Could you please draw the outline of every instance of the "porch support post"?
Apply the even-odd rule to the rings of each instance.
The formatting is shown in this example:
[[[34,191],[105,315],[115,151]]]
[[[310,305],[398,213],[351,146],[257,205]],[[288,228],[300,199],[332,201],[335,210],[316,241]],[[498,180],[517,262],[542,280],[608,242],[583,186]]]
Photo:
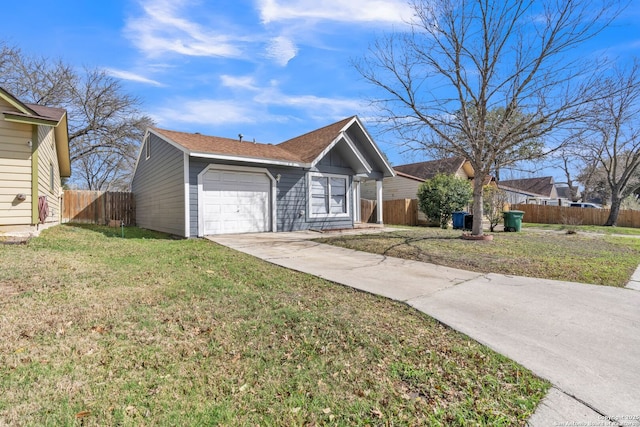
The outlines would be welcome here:
[[[383,180],[379,178],[376,182],[376,190],[377,222],[379,224],[383,224]]]

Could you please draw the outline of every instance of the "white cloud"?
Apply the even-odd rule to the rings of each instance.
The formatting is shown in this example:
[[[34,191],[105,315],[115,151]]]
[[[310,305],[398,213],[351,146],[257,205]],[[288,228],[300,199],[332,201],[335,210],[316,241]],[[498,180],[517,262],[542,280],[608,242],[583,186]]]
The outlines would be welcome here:
[[[245,89],[254,91],[259,89],[255,84],[255,79],[250,76],[239,76],[221,75],[220,77],[222,85],[229,88],[234,88]]]
[[[272,87],[262,89],[254,86],[251,78],[224,76],[225,85],[229,87],[238,87],[253,91],[260,91],[252,96],[247,96],[245,100],[238,98],[231,100],[211,99],[189,100],[172,100],[150,114],[160,127],[182,128],[187,124],[209,127],[224,126],[238,124],[263,124],[286,123],[294,117],[299,118],[307,118],[327,124],[333,120],[339,120],[349,116],[367,111],[367,107],[357,100],[338,98],[321,97],[310,95],[287,95]],[[274,111],[283,111],[278,113]]]
[[[155,80],[153,80],[135,73],[127,71],[108,68],[106,68],[105,71],[108,75],[119,79],[137,82],[148,84],[160,87],[165,85]]]
[[[283,93],[275,87],[271,87],[263,90],[257,95],[253,99],[255,103],[267,106],[284,107],[291,109],[297,116],[308,116],[316,119],[321,118],[324,120],[338,120],[367,110],[367,106],[360,101],[354,99],[344,98],[321,97],[313,95],[288,95]]]
[[[237,123],[251,123],[255,122],[256,114],[244,103],[238,101],[216,100],[205,100],[173,101],[170,103],[171,107],[163,107],[151,113],[152,118],[162,126],[170,125],[173,123],[185,123],[205,125],[223,125]]]
[[[412,9],[405,0],[326,0],[322,1],[312,0],[294,0],[290,1],[278,0],[258,0],[258,5],[262,21],[266,23],[299,19],[305,19],[329,21],[373,23],[401,23],[412,17]]]
[[[207,28],[197,23],[182,17],[181,13],[188,5],[187,0],[142,0],[141,5],[144,11],[142,16],[128,19],[125,32],[138,48],[149,56],[157,56],[169,52],[190,56],[215,56],[233,58],[242,57],[242,38],[233,38],[214,29]]]
[[[279,36],[271,39],[267,47],[266,57],[273,60],[281,66],[286,66],[288,62],[296,56],[298,52],[298,50],[294,43],[288,38],[283,36]]]

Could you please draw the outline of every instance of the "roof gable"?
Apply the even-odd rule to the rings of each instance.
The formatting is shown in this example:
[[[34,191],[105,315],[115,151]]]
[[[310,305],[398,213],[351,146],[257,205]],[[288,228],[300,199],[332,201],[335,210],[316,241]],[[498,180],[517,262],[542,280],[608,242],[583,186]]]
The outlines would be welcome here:
[[[353,116],[332,124],[291,139],[277,145],[291,153],[297,153],[301,160],[307,163],[311,163],[323,154],[336,139],[344,129],[346,125],[356,117]]]
[[[396,171],[409,176],[423,180],[427,180],[432,178],[438,174],[446,174],[448,175],[455,174],[462,168],[465,163],[465,159],[461,157],[451,157],[442,159],[415,163],[397,166],[393,167]]]
[[[18,111],[2,111],[5,120],[12,122],[25,123],[35,125],[44,125],[53,127],[54,131],[56,146],[56,154],[58,161],[59,169],[61,177],[69,177],[71,174],[71,168],[69,142],[67,113],[65,109],[45,106],[35,104],[23,103],[7,91],[0,87],[0,97],[6,101]]]
[[[365,140],[369,144],[365,148],[374,154],[376,164],[385,176],[392,176],[394,173],[355,115],[332,124],[276,145],[251,142],[241,142],[240,140],[204,135],[197,133],[186,133],[151,127],[150,131],[176,146],[184,152],[195,156],[243,160],[264,163],[284,164],[309,168],[314,166],[330,151],[334,149],[338,151],[352,167],[356,173],[372,173],[373,167],[346,131],[359,129],[358,140]]]
[[[547,176],[548,177],[531,178],[508,180],[503,180],[498,182],[498,186],[517,190],[534,195],[538,195],[546,197],[550,197],[555,187],[553,177]]]

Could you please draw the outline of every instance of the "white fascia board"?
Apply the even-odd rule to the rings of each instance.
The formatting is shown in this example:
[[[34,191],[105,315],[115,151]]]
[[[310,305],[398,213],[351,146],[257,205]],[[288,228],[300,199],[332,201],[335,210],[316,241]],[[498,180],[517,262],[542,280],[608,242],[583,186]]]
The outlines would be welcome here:
[[[189,157],[187,153],[183,153],[183,174],[184,196],[184,201],[185,229],[184,236],[187,238],[191,237],[190,234],[190,194],[189,171]]]
[[[387,170],[392,177],[396,175],[395,171],[387,161],[380,151],[368,132],[357,116],[344,128],[343,132],[355,122],[360,128],[366,137],[369,143],[385,166]]]
[[[221,160],[230,161],[246,162],[269,165],[292,167],[308,168],[312,166],[307,163],[289,162],[291,161],[278,160],[263,158],[248,157],[229,155],[216,154],[212,153],[198,152],[189,151],[189,155],[192,157]]]
[[[133,170],[133,175],[134,177],[138,166],[140,158],[144,149],[144,146],[147,140],[148,136],[150,132],[150,129],[147,129],[143,137],[141,145],[140,145],[138,154]],[[133,176],[132,178],[133,181]]]
[[[343,133],[342,135],[347,145],[351,150],[357,158],[358,160],[368,173],[372,173],[372,168],[368,163],[366,160],[358,150],[353,142],[346,133]]]
[[[185,153],[190,153],[190,151],[183,146],[179,144],[162,134],[154,131],[153,129],[148,129],[147,132],[155,135],[168,143],[177,149]]]
[[[134,168],[134,176],[140,159],[145,148],[145,144],[149,142],[147,140],[150,134],[152,134],[156,136],[182,152],[188,154],[189,154],[189,151],[179,144],[176,143],[169,138],[168,138],[163,135],[156,132],[152,128],[147,128],[144,136],[142,140]]]
[[[333,140],[321,153],[311,162],[310,167],[315,167],[318,162],[323,158],[324,158],[329,151],[341,140],[344,133],[342,129],[338,137]]]
[[[352,140],[350,139],[345,131],[346,127],[344,127],[339,136],[335,139],[315,158],[311,164],[311,167],[315,167],[318,162],[323,158],[343,139],[347,145],[354,154],[360,163],[365,169],[369,173],[373,170],[356,147]]]

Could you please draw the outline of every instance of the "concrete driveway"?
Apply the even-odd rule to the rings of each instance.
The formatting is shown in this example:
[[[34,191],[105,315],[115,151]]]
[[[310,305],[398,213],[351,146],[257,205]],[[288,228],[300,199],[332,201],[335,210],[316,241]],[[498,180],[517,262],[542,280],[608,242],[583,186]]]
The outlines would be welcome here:
[[[309,241],[322,235],[311,232],[294,232],[215,236],[209,238],[218,243],[285,267],[315,275],[348,286],[404,302],[499,352],[552,382],[554,387],[528,423],[533,426],[574,425],[607,425],[640,426],[640,292],[636,290],[493,274],[483,274],[355,251]]]

